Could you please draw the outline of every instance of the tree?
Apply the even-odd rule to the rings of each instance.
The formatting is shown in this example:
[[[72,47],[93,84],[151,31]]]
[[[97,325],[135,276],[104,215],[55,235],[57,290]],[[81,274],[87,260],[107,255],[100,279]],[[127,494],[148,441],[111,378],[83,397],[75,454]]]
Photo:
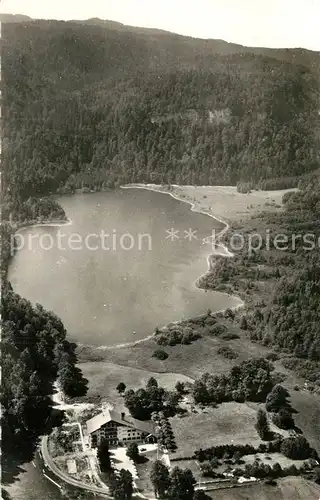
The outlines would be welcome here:
[[[282,386],[278,384],[277,384],[267,396],[266,401],[266,407],[267,411],[274,412],[278,412],[281,408],[289,406],[288,405],[287,399],[289,396],[289,394],[287,390]]]
[[[209,401],[209,397],[207,388],[205,382],[201,380],[196,380],[193,386],[193,396],[196,403],[206,403]]]
[[[73,362],[62,360],[59,365],[58,375],[59,385],[61,389],[67,396],[74,397],[80,397],[84,396],[87,392],[88,388],[88,380],[84,378],[80,369],[72,363]]]
[[[178,381],[175,386],[175,388],[177,392],[179,395],[183,395],[185,391],[185,386],[183,382]]]
[[[219,465],[219,460],[215,457],[213,457],[210,461],[210,466],[212,469],[216,469]],[[235,460],[237,464],[239,462]]]
[[[156,379],[154,377],[150,377],[150,378],[147,383],[147,390],[152,388],[155,387],[157,388],[158,387],[158,383]]]
[[[290,411],[284,408],[281,408],[278,412],[273,415],[273,421],[275,425],[282,429],[291,429],[295,426],[294,421],[292,415]]]
[[[282,442],[280,450],[285,456],[294,460],[304,460],[310,457],[312,451],[308,442],[305,437],[301,436],[293,437],[285,438]]]
[[[151,481],[154,488],[155,495],[160,498],[164,497],[164,496],[168,489],[170,485],[170,478],[168,469],[160,460],[156,460],[153,465],[150,476]]]
[[[176,392],[170,391],[169,391],[166,396],[167,406],[173,411],[171,412],[175,412],[177,407],[179,403],[179,396]]]
[[[123,394],[124,393],[126,389],[126,385],[122,382],[120,382],[117,386],[116,388],[119,393],[119,394]]]
[[[242,316],[241,319],[240,324],[240,328],[243,330],[247,330],[248,328],[248,324],[247,320],[245,316]]]
[[[320,467],[316,467],[314,471],[314,481],[318,484],[320,484]]]
[[[273,477],[281,477],[282,473],[282,469],[279,463],[277,462],[273,464],[272,469],[272,473]]]
[[[233,458],[234,462],[237,464],[239,464],[241,459],[241,453],[238,451],[234,453]]]
[[[150,419],[153,412],[157,412],[162,410],[165,394],[164,388],[158,386],[157,382],[151,378],[146,389],[141,388],[136,391],[130,390],[127,391],[124,396],[125,404],[133,417],[141,420],[145,420]]]
[[[104,472],[110,471],[111,467],[111,462],[110,455],[109,446],[108,442],[105,440],[100,443],[100,444],[97,451],[97,457],[99,461],[101,471]]]
[[[257,414],[256,429],[258,433],[262,440],[267,440],[269,435],[270,431],[269,425],[266,413],[263,409],[259,408]]]
[[[133,492],[133,481],[132,474],[128,471],[121,468],[119,476],[112,481],[111,488],[111,492],[115,500],[131,500]]]
[[[192,500],[194,493],[194,485],[197,483],[190,469],[181,470],[179,467],[175,467],[172,471],[170,476],[170,480],[171,484],[168,491],[168,496],[170,500]]]
[[[139,450],[137,443],[133,443],[135,442],[131,443],[130,443],[127,449],[126,454],[132,461],[136,463],[138,461],[140,457]]]
[[[168,358],[168,355],[166,351],[160,349],[156,349],[158,350],[155,350],[152,356],[160,360],[164,360]]]

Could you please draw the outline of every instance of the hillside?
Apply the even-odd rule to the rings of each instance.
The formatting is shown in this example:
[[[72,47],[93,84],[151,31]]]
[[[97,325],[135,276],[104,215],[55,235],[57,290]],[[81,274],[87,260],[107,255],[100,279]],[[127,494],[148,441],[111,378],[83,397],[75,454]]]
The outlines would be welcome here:
[[[319,167],[319,79],[315,70],[319,65],[319,53],[301,49],[281,50],[248,48],[218,40],[200,40],[157,30],[129,27],[113,22],[94,19],[82,22],[42,21],[3,24],[4,136],[4,165],[10,166],[10,175],[4,175],[5,195],[11,199],[11,214],[20,210],[21,201],[32,195],[47,194],[51,192],[71,192],[79,188],[102,189],[128,182],[149,182],[195,184],[234,184],[240,181],[250,181],[259,186],[263,180],[284,179],[292,185],[300,175],[311,172]]]
[[[19,14],[13,15],[15,14],[8,14],[0,13],[0,22],[5,23],[18,23],[31,22],[32,20],[33,19],[28,16]]]
[[[223,40],[213,39],[199,39],[185,36],[159,29],[130,26],[119,22],[97,18],[91,18],[86,20],[77,20],[75,19],[68,22],[84,26],[95,26],[107,29],[133,33],[146,36],[150,40],[151,37],[158,37],[160,43],[163,43],[165,39],[172,44],[179,42],[180,45],[188,43],[198,50],[204,56],[211,53],[230,54],[246,53],[249,52],[255,54],[269,57],[296,64],[300,64],[319,72],[320,52],[301,48],[279,49],[260,47],[249,47],[234,43],[230,43]],[[13,23],[32,22],[35,20],[24,15],[0,14],[0,21],[4,23]]]

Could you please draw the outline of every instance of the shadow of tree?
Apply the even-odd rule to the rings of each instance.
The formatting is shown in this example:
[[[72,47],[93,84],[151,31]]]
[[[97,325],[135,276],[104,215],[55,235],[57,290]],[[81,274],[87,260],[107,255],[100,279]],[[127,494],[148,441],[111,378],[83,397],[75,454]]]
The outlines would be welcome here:
[[[12,497],[10,495],[7,491],[2,488],[1,491],[1,500],[11,500]]]
[[[12,484],[23,471],[24,473],[23,464],[30,462],[33,458],[35,454],[38,442],[38,440],[35,444],[31,443],[25,443],[19,450],[11,447],[10,450],[8,446],[4,445],[4,439],[2,442],[3,451],[1,461],[1,466],[2,470],[1,474],[2,478],[2,484],[7,485]]]
[[[59,410],[53,409],[50,418],[46,424],[45,429],[39,430],[38,434],[25,432],[17,436],[13,435],[10,431],[7,426],[4,425],[2,429],[2,438],[1,445],[2,449],[1,462],[2,484],[7,485],[12,484],[16,479],[18,475],[25,471],[21,465],[31,462],[35,455],[38,446],[40,442],[39,434],[44,435],[50,434],[54,428],[61,425],[64,419],[64,413]]]

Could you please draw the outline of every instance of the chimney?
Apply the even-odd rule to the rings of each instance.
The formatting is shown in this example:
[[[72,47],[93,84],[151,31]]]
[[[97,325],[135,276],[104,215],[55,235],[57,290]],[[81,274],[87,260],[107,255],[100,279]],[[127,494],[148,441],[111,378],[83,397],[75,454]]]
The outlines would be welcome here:
[[[125,414],[123,411],[121,414],[121,420],[125,420]]]

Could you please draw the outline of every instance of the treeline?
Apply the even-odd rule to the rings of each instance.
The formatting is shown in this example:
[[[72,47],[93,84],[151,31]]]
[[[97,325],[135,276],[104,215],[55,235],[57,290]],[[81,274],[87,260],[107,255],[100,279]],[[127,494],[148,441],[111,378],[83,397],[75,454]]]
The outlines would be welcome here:
[[[229,374],[224,374],[218,375],[206,373],[196,380],[193,387],[193,394],[195,402],[204,404],[221,403],[225,401],[232,401],[243,402],[247,400],[256,401],[265,401],[266,397],[273,387],[275,383],[272,376],[273,367],[271,363],[262,358],[260,359],[250,359],[232,367]]]
[[[301,176],[297,176],[293,177],[292,176],[288,177],[284,177],[268,179],[260,179],[257,183],[256,181],[242,182],[237,182],[237,191],[244,194],[251,192],[253,190],[273,191],[277,190],[292,189],[297,188],[301,180]]]
[[[247,455],[252,455],[260,453],[278,453],[280,452],[285,456],[294,460],[304,460],[311,457],[317,461],[318,457],[316,450],[312,449],[306,439],[302,436],[284,438],[280,435],[277,439],[266,443],[262,443],[257,447],[248,444],[242,445],[236,445],[230,444],[215,446],[206,449],[202,449],[195,451],[194,458],[200,462],[209,461],[215,459],[221,459],[240,458]]]
[[[52,401],[50,396],[53,392],[54,384],[57,380],[59,389],[68,396],[83,396],[87,390],[87,380],[83,378],[80,370],[76,367],[77,359],[75,353],[75,345],[66,340],[66,331],[60,319],[52,313],[47,311],[40,305],[32,306],[30,302],[14,293],[9,283],[4,283],[2,290],[2,300],[1,305],[2,327],[1,354],[2,372],[1,400],[2,415],[1,419],[3,432],[2,436],[4,448],[12,452],[16,446],[22,448],[22,443],[35,442],[37,437],[46,430],[48,423],[52,414]]]
[[[318,168],[319,124],[317,110],[318,78],[309,68],[252,53],[223,54],[205,49],[196,57],[192,51],[192,40],[181,41],[169,51],[167,44],[163,48],[167,57],[162,57],[160,48],[166,39],[159,37],[157,48],[150,39],[128,33],[77,24],[39,21],[25,25],[9,24],[3,26],[3,81],[4,139],[3,143],[4,189],[15,200],[52,192],[72,192],[79,188],[102,189],[132,182],[144,182],[194,184],[234,184],[239,181],[263,184],[264,180],[295,177]]]

